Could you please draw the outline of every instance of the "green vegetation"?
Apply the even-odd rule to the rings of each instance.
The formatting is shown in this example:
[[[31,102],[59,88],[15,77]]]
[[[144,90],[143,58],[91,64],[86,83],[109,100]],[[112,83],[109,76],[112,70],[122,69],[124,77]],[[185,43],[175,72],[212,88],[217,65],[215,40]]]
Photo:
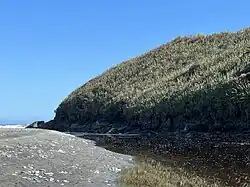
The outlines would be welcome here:
[[[220,186],[221,187],[226,187],[220,181],[215,179],[211,180],[206,179],[202,177],[197,176],[197,174],[195,173],[186,172],[186,171],[180,168],[177,168],[163,165],[158,162],[152,162],[147,161],[140,164],[134,168],[133,169],[125,170],[124,169],[123,174],[120,180],[121,183],[125,183],[128,185],[139,187],[216,187]]]
[[[97,138],[91,138],[96,142],[98,146],[102,146],[106,149],[111,151],[134,156],[135,160],[136,166],[128,169],[123,169],[120,176],[119,181],[122,187],[141,187],[149,187],[153,186],[158,187],[165,187],[172,186],[184,187],[191,186],[189,187],[213,186],[224,187],[229,186],[234,187],[247,186],[250,182],[250,167],[249,163],[250,147],[249,142],[250,138],[249,133],[230,133],[230,135],[227,133],[196,133],[192,132],[192,137],[183,135],[179,141],[174,134],[166,137],[153,136],[145,139],[141,138],[134,138],[124,139],[103,137],[103,139]],[[91,139],[90,135],[83,138],[87,138]]]
[[[57,109],[55,120],[59,122],[68,122],[73,123],[77,122],[83,125],[87,123],[102,119],[114,124],[122,124],[139,125],[149,128],[165,124],[166,120],[169,115],[181,122],[196,122],[208,129],[213,129],[219,125],[222,129],[233,128],[237,128],[236,123],[243,128],[249,128],[245,125],[249,123],[250,99],[250,85],[248,81],[250,69],[250,27],[233,33],[226,32],[209,35],[202,35],[183,37],[179,37],[168,43],[137,57],[122,63],[108,70],[101,75],[91,80],[71,93],[60,105]]]
[[[65,130],[71,124],[76,123],[81,126],[93,127],[96,132],[106,132],[113,127],[129,126],[133,129],[152,129],[163,133],[171,130],[175,131],[179,127],[183,128],[184,123],[195,124],[195,130],[199,131],[230,130],[249,130],[250,94],[250,27],[233,33],[226,32],[209,35],[199,34],[195,36],[179,37],[168,43],[139,56],[118,65],[108,70],[99,76],[91,80],[71,93],[59,106],[56,111],[55,122],[56,130]],[[203,132],[200,138],[188,138],[184,141],[176,140],[177,144],[170,144],[170,136],[162,136],[161,140],[156,139],[149,144],[150,138],[139,141],[147,145],[146,152],[152,152],[153,161],[158,155],[165,161],[167,157],[176,158],[176,152],[184,157],[180,160],[185,160],[192,170],[178,169],[169,165],[164,165],[160,162],[152,162],[148,160],[139,164],[134,168],[123,171],[121,182],[133,186],[153,186],[157,187],[178,186],[224,186],[217,178],[223,178],[227,180],[236,179],[231,184],[238,184],[238,176],[243,176],[242,181],[248,181],[248,177],[235,172],[243,166],[247,172],[241,171],[249,176],[248,163],[249,145],[230,148],[226,147],[218,147],[218,142],[228,142],[233,136],[222,136],[220,141],[217,136],[212,142],[210,134],[205,142],[201,137],[206,137]],[[193,172],[196,164],[196,170],[205,171],[211,174],[211,163],[213,163],[213,176],[217,172],[218,176],[211,178],[200,176]],[[134,141],[127,149],[143,148],[140,143],[137,147]],[[95,121],[104,121],[107,127]],[[126,146],[118,145],[121,149],[125,150]],[[193,139],[189,146],[189,139]],[[161,145],[168,146],[162,149]],[[167,125],[170,118],[170,126]],[[172,121],[176,122],[171,126]]]

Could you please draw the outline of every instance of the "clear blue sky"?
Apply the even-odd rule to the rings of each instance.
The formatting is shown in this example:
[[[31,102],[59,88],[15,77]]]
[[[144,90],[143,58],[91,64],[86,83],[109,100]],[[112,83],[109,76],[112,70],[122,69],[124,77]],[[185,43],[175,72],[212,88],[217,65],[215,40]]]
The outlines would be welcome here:
[[[0,122],[12,120],[30,122],[34,120],[48,120],[54,117],[54,110],[63,99],[72,91],[90,79],[101,73],[111,66],[138,55],[167,42],[179,35],[186,35],[200,33],[211,33],[221,31],[235,31],[250,26],[249,0],[211,0],[207,1],[193,0],[184,1],[150,0],[98,0],[36,0],[8,0],[0,2]]]

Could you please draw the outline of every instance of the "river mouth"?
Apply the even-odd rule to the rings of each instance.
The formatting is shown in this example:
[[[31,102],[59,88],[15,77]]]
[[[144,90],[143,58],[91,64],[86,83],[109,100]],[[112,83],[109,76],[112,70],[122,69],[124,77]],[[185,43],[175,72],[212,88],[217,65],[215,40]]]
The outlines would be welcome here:
[[[155,137],[136,137],[124,138],[105,136],[92,136],[84,135],[83,137],[87,139],[91,139],[95,141],[97,146],[101,146],[108,150],[124,154],[135,156],[136,162],[138,164],[145,162],[157,161],[163,165],[174,167],[183,168],[187,171],[194,172],[199,176],[209,179],[217,179],[226,185],[231,186],[239,186],[245,184],[250,184],[250,134],[218,134],[194,133],[178,137],[175,135],[169,135],[166,137],[153,136]]]

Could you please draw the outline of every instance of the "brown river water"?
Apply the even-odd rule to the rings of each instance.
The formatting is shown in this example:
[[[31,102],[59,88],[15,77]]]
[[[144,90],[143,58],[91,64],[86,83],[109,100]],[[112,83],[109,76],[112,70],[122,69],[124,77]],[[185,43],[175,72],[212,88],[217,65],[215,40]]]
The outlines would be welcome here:
[[[137,157],[138,162],[148,159],[152,159],[160,162],[160,163],[177,167],[181,167],[196,173],[200,176],[207,178],[215,177],[221,180],[227,185],[237,187],[242,186],[242,184],[250,184],[250,133],[234,134],[214,134],[212,135],[204,133],[202,134],[188,135],[183,138],[176,138],[176,136],[160,137],[136,137],[122,138],[124,139],[113,137],[96,137],[84,136],[84,138],[94,139],[97,145],[118,153],[127,154]]]

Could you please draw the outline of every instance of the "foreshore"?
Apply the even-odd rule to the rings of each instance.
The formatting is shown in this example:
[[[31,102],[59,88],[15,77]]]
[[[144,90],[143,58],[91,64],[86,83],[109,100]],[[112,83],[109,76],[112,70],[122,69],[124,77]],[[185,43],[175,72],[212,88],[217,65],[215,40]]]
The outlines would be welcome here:
[[[82,133],[78,132],[64,133],[56,131],[41,129],[28,129],[27,128],[0,128],[0,187],[11,186],[79,186],[94,187],[111,186],[116,187],[121,186],[117,181],[121,175],[120,171],[125,168],[141,165],[140,159],[145,164],[144,157],[151,163],[151,159],[155,160],[172,168],[184,168],[188,171],[192,171],[205,178],[209,177],[220,179],[232,186],[239,186],[238,182],[249,184],[250,164],[249,156],[250,146],[249,132],[236,134],[221,134],[195,133],[195,132],[184,134],[179,138],[176,133],[165,137],[143,137],[135,135],[126,137],[115,136],[114,134],[102,134]]]
[[[0,128],[0,187],[19,187],[23,186],[27,187],[44,186],[51,186],[55,187],[60,186],[99,187],[110,186],[114,187],[119,186],[117,180],[119,176],[119,172],[122,168],[131,167],[134,165],[133,157],[131,156],[112,152],[100,147],[95,146],[95,142],[93,141],[54,131],[36,129],[14,128]]]

